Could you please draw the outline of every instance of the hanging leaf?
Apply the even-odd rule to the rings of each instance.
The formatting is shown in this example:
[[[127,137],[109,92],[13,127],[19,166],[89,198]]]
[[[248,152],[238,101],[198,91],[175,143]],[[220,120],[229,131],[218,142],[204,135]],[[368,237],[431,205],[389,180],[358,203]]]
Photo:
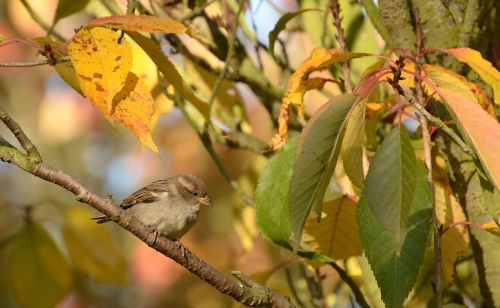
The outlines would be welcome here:
[[[500,72],[488,61],[484,59],[478,51],[468,48],[449,48],[444,50],[458,59],[458,60],[467,64],[476,72],[480,75],[483,80],[490,85],[493,90],[495,98],[495,103],[500,106]]]
[[[343,140],[341,151],[341,156],[344,168],[346,174],[354,185],[362,190],[364,183],[363,156],[364,140],[365,116],[367,100],[362,100],[353,108],[346,126],[345,136]]]
[[[442,266],[443,276],[443,281],[449,285],[453,282],[455,275],[455,264],[458,258],[465,255],[469,246],[469,238],[467,228],[465,225],[457,225],[447,230],[442,236],[441,240]],[[446,226],[452,223],[467,220],[462,208],[453,195],[451,189],[435,183],[434,188],[434,200],[436,208],[437,217],[440,225]]]
[[[335,260],[343,260],[353,256],[360,255],[363,249],[361,243],[358,233],[358,229],[356,221],[356,211],[357,205],[346,197],[342,197],[335,200],[327,202],[323,205],[324,216],[319,223],[316,218],[309,218],[304,227],[303,242],[305,248],[315,250]]]
[[[346,119],[357,97],[350,95],[342,95],[333,98],[313,115],[302,132],[297,145],[297,153],[290,186],[290,210],[294,236],[294,247],[298,249],[304,224],[312,209],[320,216],[324,195],[335,168],[344,132]]]
[[[6,274],[14,291],[17,302],[23,307],[55,307],[58,302],[69,292],[73,280],[72,273],[67,261],[61,253],[52,239],[42,227],[34,223],[28,223],[24,230],[11,241],[6,249],[6,266],[7,270]]]
[[[127,275],[127,265],[122,252],[114,240],[102,226],[89,219],[92,213],[86,209],[74,206],[66,212],[66,220],[62,231],[67,250],[73,264],[79,271],[93,278],[98,282],[104,282],[125,284]]]
[[[76,13],[84,9],[90,1],[91,0],[82,0],[78,1],[70,0],[59,0],[53,22],[53,26],[51,27],[54,27],[57,22],[61,19]]]
[[[385,138],[370,165],[363,194],[360,201],[357,213],[357,220],[361,239],[369,262],[381,290],[382,298],[387,307],[401,307],[413,286],[423,259],[431,224],[432,205],[423,164],[417,161],[407,132],[404,127],[400,126],[390,132]]]
[[[497,141],[500,140],[500,124],[485,111],[476,104],[465,97],[454,92],[444,89],[440,89],[440,93],[451,110],[454,116],[459,129],[469,145],[473,146],[474,150],[482,164],[486,173],[493,184],[499,189],[500,185],[500,160],[498,160],[498,153],[500,153],[500,143]]]
[[[210,113],[210,107],[207,102],[200,100],[185,84],[182,78],[172,63],[164,54],[159,46],[152,40],[136,32],[126,32],[149,56],[155,63],[160,71],[161,71],[165,79],[186,99],[191,102],[196,109],[206,118],[208,118]]]
[[[269,50],[272,56],[274,57],[274,46],[279,34],[286,26],[289,21],[295,17],[303,13],[311,11],[315,11],[322,12],[320,11],[321,10],[309,8],[311,9],[304,9],[293,12],[289,12],[282,15],[276,24],[273,30],[269,33],[268,38],[269,36]]]
[[[256,204],[256,218],[257,224],[265,237],[282,246],[291,249],[290,241],[292,230],[290,219],[289,198],[289,190],[296,150],[297,138],[293,138],[281,148],[279,152],[269,160],[268,164],[260,176],[255,196]]]
[[[278,133],[273,139],[273,148],[278,148],[287,140],[288,124],[291,104],[298,107],[299,116],[303,116],[303,97],[306,91],[317,88],[321,88],[324,84],[324,81],[319,83],[317,79],[312,82],[308,82],[309,75],[313,72],[327,69],[337,63],[347,61],[352,59],[366,56],[371,54],[363,53],[354,53],[348,52],[344,53],[337,49],[316,48],[312,52],[310,57],[304,61],[291,77],[288,86],[287,92],[283,98],[278,118]]]
[[[82,28],[68,46],[69,55],[76,71],[78,82],[85,97],[101,112],[109,118],[119,122],[134,134],[141,142],[152,150],[159,152],[151,137],[153,106],[153,100],[151,95],[143,81],[130,71],[132,63],[132,52],[129,43],[125,40],[119,43],[119,34],[111,30],[103,28],[94,28],[90,29]]]
[[[146,15],[121,15],[117,16],[112,16],[99,18],[91,20],[88,24],[96,26],[103,25],[126,31],[145,32],[152,32],[175,33],[181,34],[187,32],[188,28],[176,20],[165,17],[161,17]]]

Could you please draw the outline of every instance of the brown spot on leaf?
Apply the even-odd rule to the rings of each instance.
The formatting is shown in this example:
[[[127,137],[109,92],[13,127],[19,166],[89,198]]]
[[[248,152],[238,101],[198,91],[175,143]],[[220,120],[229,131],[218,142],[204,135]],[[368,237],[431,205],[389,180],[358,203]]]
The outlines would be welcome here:
[[[93,76],[93,78],[97,78],[100,79],[104,76],[102,74],[98,73],[94,73]]]
[[[120,61],[122,57],[121,56],[117,56],[115,59],[115,61]]]
[[[92,81],[92,78],[90,77],[84,76],[86,75],[78,74],[78,76],[82,79],[86,81]]]
[[[105,92],[105,91],[101,84],[97,83],[95,83],[96,87],[96,91]]]
[[[113,72],[116,72],[120,67],[120,65],[118,65],[113,68]]]

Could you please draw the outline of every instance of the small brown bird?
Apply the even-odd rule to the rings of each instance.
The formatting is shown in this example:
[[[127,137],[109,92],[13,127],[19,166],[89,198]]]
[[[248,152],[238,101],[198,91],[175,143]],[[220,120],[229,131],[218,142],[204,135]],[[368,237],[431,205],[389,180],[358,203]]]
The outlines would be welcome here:
[[[122,201],[120,207],[124,209],[144,224],[154,228],[161,234],[172,240],[178,240],[190,229],[197,219],[200,205],[211,205],[206,189],[202,181],[197,177],[191,174],[185,174],[153,182],[147,186],[133,193]],[[104,223],[112,220],[106,217],[96,217],[98,223]]]

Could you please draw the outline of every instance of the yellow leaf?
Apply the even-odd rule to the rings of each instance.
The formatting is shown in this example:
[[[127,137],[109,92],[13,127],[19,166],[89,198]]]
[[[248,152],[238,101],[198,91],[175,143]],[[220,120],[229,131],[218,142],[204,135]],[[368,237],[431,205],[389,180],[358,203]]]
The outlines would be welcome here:
[[[480,75],[482,79],[492,87],[494,94],[496,104],[500,106],[500,72],[488,61],[484,59],[478,51],[468,48],[449,48],[451,49],[446,49],[448,53],[456,57],[459,61],[467,63],[470,67]]]
[[[362,246],[358,234],[358,229],[356,221],[356,211],[357,205],[345,197],[330,201],[325,203],[322,208],[326,216],[318,223],[317,218],[309,218],[304,227],[303,243],[312,249],[320,251],[324,255],[336,260],[346,259],[352,256],[360,255],[362,252]]]
[[[98,18],[90,21],[88,25],[106,25],[118,29],[127,31],[148,32],[180,33],[186,33],[188,29],[181,23],[173,19],[165,17],[161,17],[145,15],[121,15],[119,16],[113,16]]]
[[[78,82],[83,93],[99,111],[109,118],[118,121],[133,133],[145,145],[154,151],[158,150],[151,137],[153,106],[153,99],[144,82],[138,78],[135,74],[130,72],[132,64],[132,49],[127,41],[123,40],[119,43],[120,34],[105,28],[95,28],[89,29],[83,28],[76,35],[68,47],[70,57],[76,71]]]
[[[66,219],[62,229],[63,236],[66,246],[67,251],[75,267],[82,272],[99,282],[125,283],[127,275],[127,266],[126,261],[120,248],[104,227],[89,219],[93,212],[81,207],[72,206],[67,209],[65,215]]]
[[[442,262],[443,270],[443,278],[446,283],[450,284],[453,282],[455,274],[455,263],[458,257],[465,255],[469,244],[469,239],[467,227],[464,225],[456,225],[447,230],[443,235],[441,239]],[[434,196],[437,212],[437,216],[440,224],[446,226],[454,222],[465,221],[467,220],[462,208],[453,195],[450,188],[438,184],[434,186]]]
[[[343,51],[336,49],[315,48],[312,52],[310,57],[303,62],[291,77],[286,94],[283,98],[278,119],[278,133],[273,139],[272,149],[278,148],[286,142],[290,108],[291,105],[295,105],[298,110],[299,116],[303,116],[303,98],[306,91],[323,87],[325,81],[317,78],[308,79],[310,74],[313,72],[327,69],[336,63],[344,62],[352,59],[370,55],[366,53],[341,52]]]

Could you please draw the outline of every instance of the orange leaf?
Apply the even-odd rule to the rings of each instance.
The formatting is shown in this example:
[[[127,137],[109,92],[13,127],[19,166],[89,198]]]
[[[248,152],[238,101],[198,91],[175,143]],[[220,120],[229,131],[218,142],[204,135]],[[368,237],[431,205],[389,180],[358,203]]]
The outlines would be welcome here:
[[[445,50],[455,57],[460,61],[466,63],[475,71],[480,75],[482,79],[492,87],[494,94],[496,104],[500,105],[500,72],[488,61],[484,59],[478,51],[468,48],[450,48]]]
[[[313,72],[327,69],[336,63],[348,61],[348,60],[369,55],[371,54],[365,53],[343,52],[337,49],[316,48],[312,52],[310,57],[304,61],[291,77],[288,87],[287,92],[282,100],[282,104],[278,118],[278,122],[279,126],[277,135],[273,139],[272,149],[278,148],[286,142],[290,108],[291,104],[297,106],[298,110],[299,116],[303,116],[303,97],[306,91],[313,89],[320,88],[324,85],[324,82],[319,82],[319,79],[313,78],[313,82],[308,80],[309,75]]]
[[[469,242],[467,227],[464,225],[455,225],[444,233],[441,240],[443,275],[444,281],[449,284],[453,282],[455,274],[455,263],[458,257],[465,255],[468,248]],[[466,217],[460,205],[456,200],[449,187],[444,187],[439,184],[434,185],[434,195],[437,217],[440,224],[445,226],[455,222],[466,221]]]
[[[69,55],[75,69],[79,85],[85,97],[89,99],[94,106],[106,116],[122,124],[138,137],[140,141],[154,151],[158,150],[151,137],[151,116],[153,112],[153,100],[144,82],[138,78],[135,74],[130,72],[132,61],[132,51],[129,43],[125,40],[118,44],[119,34],[106,28],[94,28],[90,29],[84,28],[79,31],[73,40],[68,46]]]
[[[88,25],[106,25],[118,29],[127,31],[148,32],[180,33],[187,33],[188,28],[181,23],[173,19],[146,15],[121,15],[119,16],[113,16],[98,18],[90,21]]]
[[[472,101],[461,95],[452,91],[445,89],[440,89],[440,93],[451,110],[456,117],[457,124],[461,130],[463,136],[468,140],[468,144],[472,145],[486,172],[489,178],[496,187],[500,188],[500,161],[497,156],[500,152],[500,124],[485,111]]]

